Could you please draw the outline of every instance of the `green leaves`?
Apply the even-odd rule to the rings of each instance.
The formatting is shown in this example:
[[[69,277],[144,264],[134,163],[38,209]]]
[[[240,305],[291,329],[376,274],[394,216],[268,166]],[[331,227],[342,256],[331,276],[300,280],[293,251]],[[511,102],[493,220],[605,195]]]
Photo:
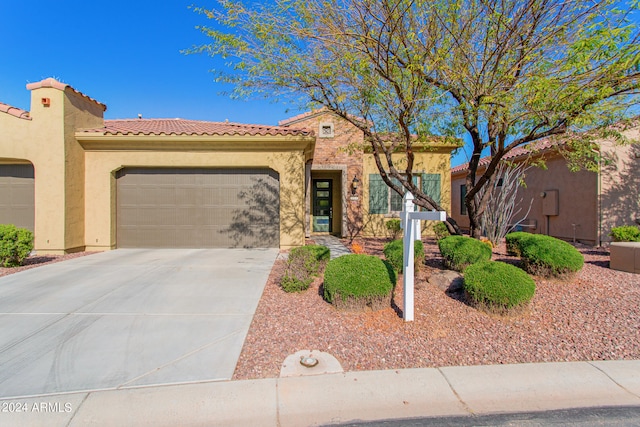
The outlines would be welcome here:
[[[220,0],[216,9],[194,9],[211,19],[214,25],[200,29],[211,38],[211,43],[191,50],[225,58],[229,64],[224,81],[235,83],[235,96],[281,96],[309,105],[323,106],[348,120],[356,116],[365,120],[355,123],[386,158],[389,153],[379,135],[383,132],[396,133],[409,149],[413,134],[423,136],[430,131],[457,137],[466,137],[472,147],[472,155],[481,155],[484,148],[491,147],[496,162],[515,147],[565,132],[591,130],[620,118],[637,107],[640,88],[640,32],[630,13],[640,8],[640,0],[585,2],[581,0],[506,0],[498,2],[479,0],[278,0],[265,4]],[[592,143],[576,138],[571,151],[590,155],[589,168],[598,166]],[[471,170],[470,198],[489,180],[493,167],[482,176]],[[470,210],[470,218],[484,209]]]

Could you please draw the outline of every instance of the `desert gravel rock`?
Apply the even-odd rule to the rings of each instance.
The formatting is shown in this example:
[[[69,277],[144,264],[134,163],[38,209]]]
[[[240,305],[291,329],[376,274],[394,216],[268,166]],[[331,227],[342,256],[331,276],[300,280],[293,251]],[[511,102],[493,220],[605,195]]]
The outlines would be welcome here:
[[[536,293],[529,307],[520,316],[502,317],[483,313],[466,304],[462,292],[444,292],[428,281],[430,276],[443,273],[442,263],[436,244],[432,241],[425,244],[426,262],[416,277],[415,306],[415,322],[405,323],[402,319],[402,282],[400,277],[395,290],[392,307],[375,312],[354,313],[338,311],[321,298],[321,280],[317,280],[307,291],[288,295],[277,285],[285,266],[283,259],[276,262],[256,312],[234,375],[234,379],[278,377],[281,365],[287,356],[303,349],[313,348],[334,355],[346,371],[537,362],[594,360],[640,359],[640,275],[610,270],[608,251],[599,248],[579,247],[585,258],[584,268],[570,281],[551,280],[534,277],[537,285]],[[358,243],[369,253],[380,256],[384,240],[364,240]],[[508,256],[503,245],[493,250],[495,259],[518,265],[518,259]]]

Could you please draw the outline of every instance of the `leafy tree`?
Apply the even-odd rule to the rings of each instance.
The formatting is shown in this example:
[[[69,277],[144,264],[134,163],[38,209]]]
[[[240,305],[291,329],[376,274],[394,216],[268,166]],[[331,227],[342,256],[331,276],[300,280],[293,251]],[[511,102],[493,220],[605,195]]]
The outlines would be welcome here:
[[[546,0],[281,0],[247,6],[238,1],[219,0],[216,9],[196,9],[215,21],[213,26],[200,28],[211,37],[211,43],[191,50],[226,58],[231,68],[219,75],[220,80],[234,84],[236,96],[277,94],[331,111],[363,130],[385,184],[402,194],[405,188],[414,194],[418,205],[431,209],[441,207],[414,185],[411,172],[415,147],[429,144],[431,134],[467,139],[471,153],[466,181],[467,193],[465,200],[473,237],[480,236],[480,220],[492,191],[484,191],[484,197],[475,197],[484,188],[493,186],[498,165],[510,150],[543,138],[560,136],[579,131],[591,137],[572,137],[571,152],[578,163],[594,158],[593,133],[581,131],[600,128],[621,118],[637,103],[640,84],[640,48],[638,28],[630,16],[640,8],[639,0],[630,0],[620,9],[618,1]],[[483,173],[478,173],[479,159],[488,152],[491,159]],[[395,152],[405,153],[402,162],[394,162],[390,155]],[[446,222],[451,232],[459,229],[450,217]]]

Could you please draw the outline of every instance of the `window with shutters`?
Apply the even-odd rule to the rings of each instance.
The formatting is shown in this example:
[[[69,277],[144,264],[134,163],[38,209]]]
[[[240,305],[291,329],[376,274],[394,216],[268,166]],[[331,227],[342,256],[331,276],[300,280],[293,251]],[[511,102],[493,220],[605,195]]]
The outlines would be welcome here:
[[[379,174],[371,174],[369,177],[369,210],[371,214],[385,214],[402,211],[402,196],[387,186]],[[421,188],[423,192],[433,198],[436,203],[440,204],[441,190],[441,178],[440,174],[429,174],[416,172],[413,176],[414,183]],[[395,178],[391,178],[395,183],[400,184]]]

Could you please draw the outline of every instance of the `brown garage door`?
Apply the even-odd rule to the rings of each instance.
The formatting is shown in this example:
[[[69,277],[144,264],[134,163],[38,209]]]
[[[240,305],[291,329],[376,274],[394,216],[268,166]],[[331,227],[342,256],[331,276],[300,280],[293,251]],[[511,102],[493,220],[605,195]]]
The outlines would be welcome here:
[[[206,169],[124,168],[117,173],[117,247],[182,248],[250,247],[279,247],[279,182],[277,173],[269,169]]]
[[[13,224],[19,227],[34,231],[34,167],[30,164],[14,164],[10,165],[0,165],[0,224]]]

